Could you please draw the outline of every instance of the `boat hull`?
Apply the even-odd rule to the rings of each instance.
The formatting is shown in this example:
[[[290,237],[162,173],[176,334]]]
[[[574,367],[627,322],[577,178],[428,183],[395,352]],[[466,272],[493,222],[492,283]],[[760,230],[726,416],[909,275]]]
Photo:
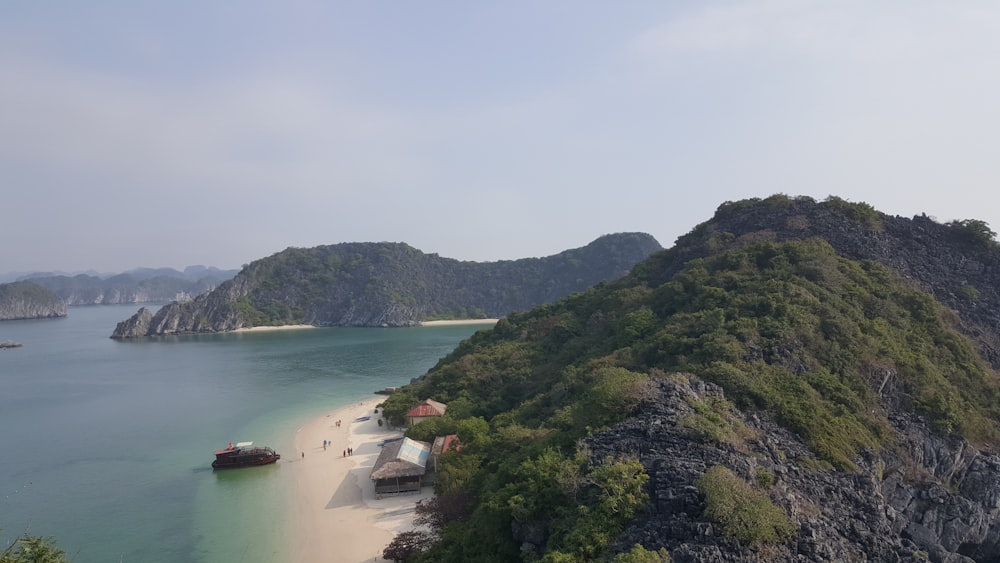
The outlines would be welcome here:
[[[216,458],[212,463],[213,469],[226,469],[248,467],[272,464],[280,459],[280,455],[275,452],[270,448],[238,448],[229,448],[215,452]]]
[[[244,460],[236,462],[230,461],[221,462],[218,460],[212,462],[213,469],[225,469],[247,467],[271,464],[274,463],[280,459],[280,455],[273,455],[275,456],[256,460]]]

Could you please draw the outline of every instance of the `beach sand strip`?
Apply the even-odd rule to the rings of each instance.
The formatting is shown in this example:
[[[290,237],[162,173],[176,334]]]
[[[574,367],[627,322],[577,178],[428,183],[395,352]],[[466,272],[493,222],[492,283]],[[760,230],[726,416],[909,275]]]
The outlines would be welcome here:
[[[402,436],[401,430],[378,425],[374,408],[385,398],[377,396],[333,411],[309,422],[297,431],[294,443],[296,449],[289,463],[295,473],[296,486],[290,536],[294,540],[289,561],[298,563],[333,562],[342,563],[382,562],[381,553],[396,534],[413,528],[413,512],[415,503],[432,495],[432,487],[424,487],[420,494],[384,497],[376,500],[369,476],[381,450],[380,443],[386,439]],[[362,416],[371,416],[367,421],[355,421]],[[353,455],[344,454],[351,447]],[[324,449],[324,439],[329,443]]]

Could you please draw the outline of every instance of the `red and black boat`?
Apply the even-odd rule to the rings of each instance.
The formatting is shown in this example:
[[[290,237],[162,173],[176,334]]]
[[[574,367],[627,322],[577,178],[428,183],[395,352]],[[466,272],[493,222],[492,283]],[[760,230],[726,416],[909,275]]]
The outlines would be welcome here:
[[[281,457],[271,447],[254,447],[252,442],[239,442],[234,446],[231,441],[228,447],[214,452],[216,459],[212,463],[213,469],[236,468],[269,464],[277,461]]]

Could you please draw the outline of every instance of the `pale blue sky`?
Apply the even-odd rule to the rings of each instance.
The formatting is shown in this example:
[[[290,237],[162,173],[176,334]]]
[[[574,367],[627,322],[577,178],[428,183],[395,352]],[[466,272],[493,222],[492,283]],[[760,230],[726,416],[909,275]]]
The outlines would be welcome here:
[[[646,231],[667,247],[726,201],[782,193],[867,201],[883,212],[908,216],[924,212],[943,221],[975,217],[1000,230],[995,184],[1000,176],[1000,2],[990,1],[868,1],[752,0],[736,2],[605,2],[552,1],[472,2],[97,2],[8,0],[0,5],[0,272],[47,270],[121,271],[137,267],[208,265],[230,269],[285,248],[358,241],[401,241],[442,256],[478,261],[543,256],[586,244],[604,233]]]

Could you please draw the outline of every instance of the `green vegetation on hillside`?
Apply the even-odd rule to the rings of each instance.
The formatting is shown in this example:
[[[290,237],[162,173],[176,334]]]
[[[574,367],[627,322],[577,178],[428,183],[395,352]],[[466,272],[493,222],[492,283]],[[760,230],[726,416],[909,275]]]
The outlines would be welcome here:
[[[424,253],[404,243],[350,243],[310,248],[291,248],[248,265],[236,279],[249,290],[222,312],[237,312],[249,325],[272,325],[305,323],[328,324],[353,323],[345,318],[357,318],[363,324],[394,311],[401,319],[412,321],[459,318],[478,319],[504,316],[514,310],[526,310],[541,303],[554,301],[575,291],[581,291],[597,283],[622,276],[636,263],[662,247],[650,236],[643,233],[620,233],[604,236],[584,247],[570,250],[548,257],[480,263],[461,261]],[[393,324],[392,319],[380,318],[379,323]]]
[[[697,481],[697,487],[705,499],[707,515],[720,524],[723,535],[752,544],[766,544],[779,543],[787,540],[793,535],[795,528],[785,513],[764,494],[723,466],[713,466]]]
[[[63,550],[57,548],[53,538],[35,536],[24,534],[18,537],[0,553],[0,563],[63,563],[67,561]]]
[[[57,305],[61,303],[57,297],[51,292],[40,286],[31,282],[10,282],[12,283],[0,284],[0,303],[16,300],[41,304]]]
[[[996,442],[1000,399],[994,377],[968,339],[955,330],[956,318],[927,295],[903,282],[884,266],[841,258],[821,239],[781,243],[755,243],[689,262],[665,283],[657,283],[656,259],[643,264],[625,278],[500,321],[492,331],[477,333],[440,362],[426,377],[386,400],[385,416],[398,421],[417,400],[429,397],[449,404],[448,414],[434,431],[451,428],[470,437],[466,448],[445,456],[440,493],[469,495],[468,510],[443,525],[436,545],[422,556],[425,561],[492,561],[533,560],[535,550],[521,551],[522,541],[537,546],[542,561],[588,561],[600,558],[645,500],[645,475],[636,459],[592,460],[581,439],[638,411],[650,397],[650,379],[689,373],[722,386],[729,400],[692,404],[695,413],[681,422],[696,439],[736,443],[749,437],[733,414],[733,404],[746,411],[766,411],[795,434],[828,466],[851,472],[859,450],[891,447],[893,439],[880,396],[891,391],[904,407],[926,416],[941,431],[960,435],[975,443]],[[745,531],[740,523],[719,522],[734,536],[764,542],[783,541],[791,532],[780,514],[721,473],[701,483],[712,515],[732,499],[727,490],[746,502],[742,518],[761,514],[760,528]],[[765,486],[773,476],[761,473],[757,482]]]
[[[21,281],[4,284],[0,284],[0,320],[19,318],[26,316],[34,317],[39,316],[66,316],[66,304],[50,291],[29,281]]]
[[[983,245],[996,245],[996,240],[997,233],[991,229],[988,223],[981,220],[968,219],[966,220],[957,220],[946,223],[961,236],[972,242]]]

